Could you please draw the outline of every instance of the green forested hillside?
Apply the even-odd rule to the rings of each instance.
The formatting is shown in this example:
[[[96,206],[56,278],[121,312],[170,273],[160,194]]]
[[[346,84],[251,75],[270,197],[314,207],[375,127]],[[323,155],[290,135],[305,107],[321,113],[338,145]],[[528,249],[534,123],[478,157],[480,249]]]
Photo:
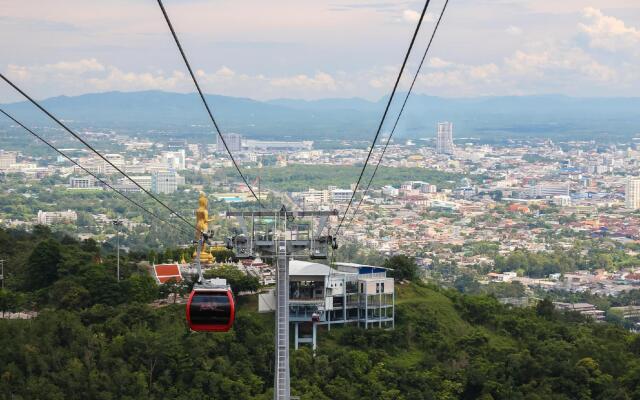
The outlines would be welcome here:
[[[354,327],[321,331],[319,347],[315,358],[307,348],[292,352],[292,391],[306,400],[327,399],[509,399],[640,399],[640,338],[612,325],[591,323],[574,314],[557,314],[548,301],[533,309],[512,309],[502,306],[492,297],[463,295],[457,292],[414,284],[399,284],[396,330],[363,330]],[[56,273],[49,276],[52,281],[39,281],[37,290],[24,282],[11,288],[23,297],[23,304],[41,309],[35,320],[0,320],[0,399],[270,399],[273,374],[273,317],[255,312],[256,297],[239,297],[240,308],[234,329],[227,334],[191,333],[184,322],[184,306],[175,305],[155,309],[145,303],[151,292],[147,285],[126,283],[140,272],[133,271],[121,284],[97,273],[109,267],[98,263],[78,267],[76,280],[67,273],[69,262],[86,256],[68,251],[81,245],[68,240],[58,244],[62,249]],[[74,280],[76,293],[87,289],[90,297],[84,303],[55,301],[61,283]],[[88,286],[90,270],[119,297],[92,298],[101,290]],[[29,241],[13,241],[32,253],[44,241],[57,241],[24,235]],[[0,251],[6,251],[11,242],[0,240]],[[38,258],[29,256],[22,267],[26,268]],[[140,290],[145,296],[133,296]]]

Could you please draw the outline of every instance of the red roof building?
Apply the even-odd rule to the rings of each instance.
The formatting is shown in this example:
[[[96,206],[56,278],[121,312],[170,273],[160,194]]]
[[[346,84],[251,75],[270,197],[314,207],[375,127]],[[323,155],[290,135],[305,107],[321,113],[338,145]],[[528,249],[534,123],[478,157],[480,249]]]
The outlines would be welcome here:
[[[154,266],[155,277],[158,283],[162,284],[166,282],[171,279],[181,282],[183,278],[178,264],[158,264]]]

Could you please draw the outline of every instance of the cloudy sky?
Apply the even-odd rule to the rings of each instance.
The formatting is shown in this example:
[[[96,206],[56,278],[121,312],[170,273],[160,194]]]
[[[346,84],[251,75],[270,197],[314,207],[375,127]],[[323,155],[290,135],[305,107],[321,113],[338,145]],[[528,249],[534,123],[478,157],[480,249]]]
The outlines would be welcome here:
[[[375,100],[389,92],[423,4],[415,1],[356,0],[165,0],[165,4],[204,89],[210,93],[265,99],[282,98],[364,97]],[[558,93],[576,96],[640,96],[640,0],[451,0],[416,90],[420,93],[451,97]],[[155,0],[0,0],[0,70],[37,98],[115,90],[128,91],[154,89],[184,92],[194,91]],[[428,17],[408,71],[412,75],[445,0],[431,0]],[[0,84],[0,103],[20,99],[4,84]]]

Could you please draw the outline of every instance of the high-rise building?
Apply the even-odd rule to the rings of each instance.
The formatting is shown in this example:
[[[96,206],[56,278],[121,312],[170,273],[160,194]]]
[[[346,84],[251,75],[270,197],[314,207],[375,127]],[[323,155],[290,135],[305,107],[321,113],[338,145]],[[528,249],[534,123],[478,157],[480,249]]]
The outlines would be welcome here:
[[[440,154],[453,154],[454,147],[453,140],[453,124],[449,122],[442,122],[437,124],[436,150],[436,152]]]
[[[625,190],[625,206],[630,209],[640,209],[640,178],[636,177],[629,177],[627,180]]]
[[[224,139],[229,149],[229,151],[233,153],[242,151],[242,145],[243,139],[242,135],[235,133],[224,133]],[[217,152],[226,152],[225,145],[218,134],[217,141]]]

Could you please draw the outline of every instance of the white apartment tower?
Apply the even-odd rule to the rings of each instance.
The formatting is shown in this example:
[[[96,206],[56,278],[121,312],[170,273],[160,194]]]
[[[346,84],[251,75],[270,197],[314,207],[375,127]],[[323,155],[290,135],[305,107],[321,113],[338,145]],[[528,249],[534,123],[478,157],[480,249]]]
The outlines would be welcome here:
[[[453,124],[450,122],[442,122],[437,124],[436,150],[437,154],[446,154],[450,155],[453,154],[454,147],[453,140]]]
[[[633,209],[640,209],[640,177],[629,177],[627,180],[625,190],[625,204],[626,208]]]

